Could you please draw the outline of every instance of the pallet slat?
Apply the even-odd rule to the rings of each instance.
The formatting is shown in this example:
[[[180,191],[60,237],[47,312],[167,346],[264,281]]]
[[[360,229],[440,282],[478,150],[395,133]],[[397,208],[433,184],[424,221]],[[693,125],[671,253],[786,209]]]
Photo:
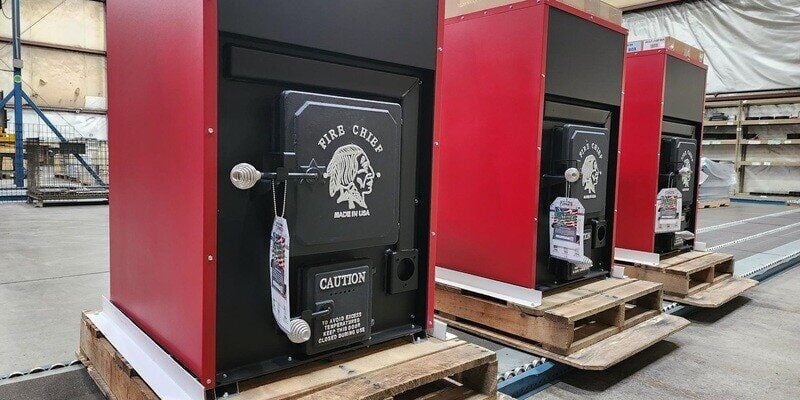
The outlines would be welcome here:
[[[710,308],[717,308],[737,297],[747,290],[758,285],[758,281],[746,278],[728,275],[728,277],[720,282],[710,286],[707,290],[701,291],[685,297],[678,297],[667,295],[664,298],[668,300],[699,307]]]
[[[544,315],[544,312],[550,309],[561,305],[567,303],[585,298],[615,287],[625,285],[635,280],[625,278],[623,279],[603,279],[587,283],[585,282],[559,289],[543,297],[541,305],[534,308],[534,315]]]
[[[626,285],[612,288],[604,292],[570,303],[566,304],[550,309],[547,313],[564,318],[571,322],[584,318],[598,311],[602,311],[629,300],[652,292],[660,289],[661,285],[656,283],[644,281],[631,281]]]
[[[472,324],[452,320],[442,319],[447,324],[478,336],[484,337],[507,346],[512,347],[580,369],[598,371],[607,369],[679,331],[689,325],[689,321],[683,318],[667,314],[661,314],[635,326],[569,355],[564,355],[551,352],[529,341]]]
[[[666,270],[671,273],[684,274],[691,274],[701,270],[707,268],[709,264],[713,264],[715,266],[720,263],[732,259],[731,255],[720,253],[706,253],[708,254],[689,261],[668,267]]]
[[[697,251],[689,251],[661,261],[658,266],[652,267],[659,270],[663,270],[671,267],[680,263],[686,262],[697,258],[702,257],[708,253]]]
[[[302,399],[315,400],[385,399],[454,374],[464,372],[462,379],[466,385],[475,388],[480,388],[479,392],[488,395],[496,391],[497,364],[490,361],[496,356],[488,350],[472,344],[467,344],[459,347],[462,351],[455,352],[449,351],[427,355],[405,363],[391,366],[365,374],[355,379],[350,379],[340,384],[307,395]],[[454,369],[452,365],[460,365]]]

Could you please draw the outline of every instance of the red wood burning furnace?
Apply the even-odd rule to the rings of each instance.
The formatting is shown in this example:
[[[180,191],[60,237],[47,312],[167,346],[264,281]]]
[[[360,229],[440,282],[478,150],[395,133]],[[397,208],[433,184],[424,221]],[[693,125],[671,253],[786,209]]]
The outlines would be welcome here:
[[[108,8],[109,124],[111,161],[110,225],[111,303],[162,349],[191,374],[191,380],[210,390],[338,353],[403,337],[424,335],[433,322],[432,280],[429,276],[430,189],[435,71],[440,12],[439,0],[409,1],[278,0],[109,1]]]
[[[587,12],[555,0],[511,2],[503,1],[470,2],[447,8],[437,91],[434,157],[434,229],[436,265],[445,268],[520,286],[545,290],[578,280],[605,275],[611,267],[613,250],[617,167],[624,60],[627,31],[619,25],[619,14],[594,2],[583,2]]]
[[[620,172],[616,246],[620,249],[619,257],[623,257],[622,249],[663,254],[692,250],[694,243],[694,236],[697,220],[697,203],[706,75],[707,68],[702,61],[702,52],[672,38],[637,41],[629,43],[626,62],[625,101],[623,112],[623,131],[621,143]]]

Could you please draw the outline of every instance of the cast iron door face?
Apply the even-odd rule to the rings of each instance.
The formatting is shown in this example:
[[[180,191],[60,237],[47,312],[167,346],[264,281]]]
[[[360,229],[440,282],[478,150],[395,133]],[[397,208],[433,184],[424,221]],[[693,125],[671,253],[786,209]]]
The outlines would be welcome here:
[[[608,129],[568,124],[563,127],[570,143],[568,147],[570,160],[577,160],[577,168],[580,172],[580,179],[570,186],[570,196],[579,200],[584,207],[587,215],[604,211],[606,199],[606,184],[608,176]]]
[[[684,139],[680,138],[676,140],[677,162],[675,166],[676,178],[676,186],[682,195],[682,200],[684,204],[689,204],[694,203],[695,179],[696,174],[695,167],[697,148],[697,141],[693,139]],[[689,173],[684,175],[679,174],[682,168],[689,168]]]
[[[328,353],[368,343],[378,343],[418,331],[424,319],[425,290],[416,290],[393,294],[385,289],[390,269],[387,260],[387,251],[416,248],[427,237],[423,219],[416,215],[415,194],[420,193],[425,198],[425,186],[417,183],[417,170],[426,163],[418,156],[420,143],[429,147],[427,99],[432,91],[429,78],[424,85],[414,70],[398,68],[388,71],[375,64],[352,65],[351,60],[322,61],[318,54],[287,55],[266,44],[226,38],[221,53],[224,73],[220,82],[220,132],[230,132],[219,136],[219,262],[217,278],[217,381],[228,383],[302,364]],[[314,268],[359,260],[359,264],[372,267],[370,312],[373,318],[370,335],[350,343],[337,342],[335,348],[310,355],[305,344],[292,344],[275,323],[270,306],[266,268],[269,247],[266,239],[274,217],[272,193],[266,184],[246,192],[233,187],[228,179],[230,168],[241,162],[247,162],[266,171],[307,172],[299,166],[308,166],[310,159],[303,160],[303,151],[290,138],[284,125],[290,122],[280,107],[284,93],[292,90],[320,96],[320,103],[333,102],[336,97],[352,99],[359,108],[380,108],[379,103],[400,104],[402,113],[401,136],[399,140],[379,137],[385,149],[390,140],[400,144],[400,188],[397,193],[400,227],[394,242],[391,237],[378,238],[307,245],[298,236],[305,229],[297,219],[298,209],[307,207],[301,187],[311,185],[321,198],[347,209],[348,204],[330,196],[328,180],[321,176],[326,170],[318,169],[319,177],[316,181],[289,179],[286,184],[276,181],[276,197],[280,214],[283,194],[287,193],[285,214],[291,235],[290,274],[292,317],[298,317],[305,311],[314,311],[314,304],[305,303],[308,272]],[[369,154],[372,169],[383,174],[373,182],[373,192],[364,196],[371,213],[377,205],[372,198],[384,177],[382,167],[375,167],[377,159]],[[327,167],[325,159],[316,163]]]
[[[315,252],[315,246],[335,245],[337,251],[396,243],[398,239],[399,213],[401,109],[400,104],[295,91],[284,91],[281,97],[280,109],[284,139],[284,165],[290,170],[319,172],[321,178],[311,182],[290,183],[288,187],[292,190],[296,209],[289,217],[293,235],[293,255]]]

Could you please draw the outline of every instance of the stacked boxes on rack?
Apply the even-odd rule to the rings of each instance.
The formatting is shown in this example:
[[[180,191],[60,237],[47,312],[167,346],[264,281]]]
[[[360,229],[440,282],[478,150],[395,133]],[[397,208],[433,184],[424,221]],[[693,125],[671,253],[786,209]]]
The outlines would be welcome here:
[[[789,179],[797,174],[797,169],[800,165],[800,131],[800,97],[770,97],[764,93],[754,93],[743,99],[730,100],[720,95],[706,102],[707,113],[704,126],[709,138],[703,141],[704,155],[715,161],[729,161],[734,163],[738,180],[737,193],[773,194],[789,195],[800,192],[800,187],[796,179]]]

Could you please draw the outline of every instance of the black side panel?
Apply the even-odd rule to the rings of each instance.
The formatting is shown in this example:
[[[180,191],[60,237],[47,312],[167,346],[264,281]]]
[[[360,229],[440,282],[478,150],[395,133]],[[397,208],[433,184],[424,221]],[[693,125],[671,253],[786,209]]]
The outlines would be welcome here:
[[[624,35],[573,15],[551,7],[549,14],[547,45],[545,90],[547,94],[618,106],[621,104],[622,76],[624,53],[626,46]]]
[[[676,136],[688,138],[694,138],[695,136],[696,127],[693,125],[682,123],[668,121],[664,120],[662,123],[662,133],[666,135]]]
[[[438,6],[436,1],[375,0],[219,0],[219,30],[231,33],[370,59],[434,70],[435,65]]]
[[[664,108],[664,116],[673,118],[696,122],[702,122],[703,105],[705,93],[706,70],[682,60],[669,56],[667,57]]]

